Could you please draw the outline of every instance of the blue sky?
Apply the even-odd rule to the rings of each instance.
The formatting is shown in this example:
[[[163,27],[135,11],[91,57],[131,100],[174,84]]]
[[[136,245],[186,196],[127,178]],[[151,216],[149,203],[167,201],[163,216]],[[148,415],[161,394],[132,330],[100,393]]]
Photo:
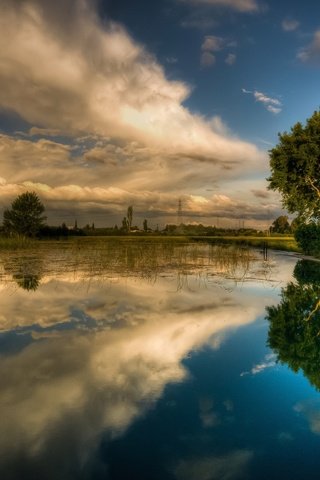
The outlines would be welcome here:
[[[265,227],[282,212],[280,196],[267,190],[268,151],[277,141],[277,133],[288,129],[298,121],[304,122],[319,106],[320,24],[320,5],[317,1],[233,0],[138,0],[66,1],[15,0],[2,2],[0,24],[0,208],[7,207],[16,195],[27,189],[36,191],[46,204],[49,223],[73,223],[76,216],[80,225],[91,221],[101,226],[119,224],[129,205],[133,205],[136,223],[140,225],[145,217],[152,224],[176,223],[178,202],[181,198],[185,222],[212,224],[218,216],[224,226],[234,226],[244,219],[247,226]]]

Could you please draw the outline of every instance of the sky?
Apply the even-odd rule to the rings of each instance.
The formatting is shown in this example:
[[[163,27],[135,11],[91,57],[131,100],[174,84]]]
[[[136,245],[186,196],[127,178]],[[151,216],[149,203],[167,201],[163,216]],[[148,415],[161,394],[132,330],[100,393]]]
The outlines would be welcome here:
[[[179,222],[178,205],[181,200],[183,222],[234,227],[240,226],[267,228],[277,216],[283,214],[280,195],[268,190],[269,162],[268,151],[277,144],[279,132],[288,131],[298,121],[304,122],[320,105],[319,75],[320,59],[320,3],[315,0],[179,0],[55,0],[0,0],[0,215],[16,196],[26,191],[35,191],[45,204],[48,224],[83,225],[94,222],[98,227],[120,225],[129,205],[133,206],[133,224],[141,227],[145,217],[151,227]]]

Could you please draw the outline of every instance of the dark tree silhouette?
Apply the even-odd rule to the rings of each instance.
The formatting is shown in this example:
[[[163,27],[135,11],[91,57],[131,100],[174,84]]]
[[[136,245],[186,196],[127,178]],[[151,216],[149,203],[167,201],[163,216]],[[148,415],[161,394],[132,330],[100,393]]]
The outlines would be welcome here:
[[[42,215],[46,209],[35,192],[25,192],[17,197],[11,204],[11,209],[4,210],[3,221],[3,227],[6,234],[11,235],[20,235],[30,237],[36,236],[40,229],[44,224],[46,217]]]
[[[127,215],[128,229],[130,233],[131,230],[132,223],[133,217],[133,207],[131,206],[129,206],[127,210]]]

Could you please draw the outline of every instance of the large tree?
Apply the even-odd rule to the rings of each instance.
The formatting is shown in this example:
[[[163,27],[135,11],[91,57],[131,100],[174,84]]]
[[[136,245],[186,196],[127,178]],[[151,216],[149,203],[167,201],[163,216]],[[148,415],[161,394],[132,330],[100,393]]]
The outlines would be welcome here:
[[[43,225],[46,218],[43,214],[46,209],[35,192],[25,192],[17,197],[11,204],[11,208],[4,211],[3,222],[4,231],[10,235],[14,234],[32,237],[36,236],[40,229]]]
[[[300,122],[292,127],[290,133],[279,134],[279,142],[276,147],[270,151],[270,158],[271,176],[267,179],[270,183],[269,188],[273,190],[279,191],[282,196],[283,206],[291,213],[297,213],[302,218],[309,220],[312,218],[319,218],[320,214],[320,111],[315,111],[313,115],[309,118],[304,127]]]

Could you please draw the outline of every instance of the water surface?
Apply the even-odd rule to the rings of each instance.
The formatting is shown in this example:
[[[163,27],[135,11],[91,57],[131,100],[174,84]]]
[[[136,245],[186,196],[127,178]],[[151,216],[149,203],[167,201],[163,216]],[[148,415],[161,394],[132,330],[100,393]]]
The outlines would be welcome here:
[[[0,371],[1,386],[0,395],[0,477],[6,479],[62,479],[167,480],[291,479],[318,478],[320,438],[320,344],[320,322],[317,305],[320,274],[318,264],[302,262],[287,254],[273,253],[266,262],[259,251],[163,241],[98,240],[94,242],[85,239],[74,243],[41,244],[36,251],[1,252]]]

